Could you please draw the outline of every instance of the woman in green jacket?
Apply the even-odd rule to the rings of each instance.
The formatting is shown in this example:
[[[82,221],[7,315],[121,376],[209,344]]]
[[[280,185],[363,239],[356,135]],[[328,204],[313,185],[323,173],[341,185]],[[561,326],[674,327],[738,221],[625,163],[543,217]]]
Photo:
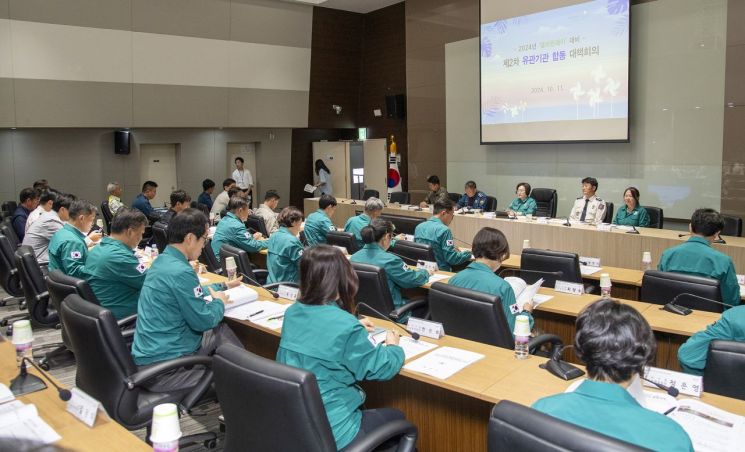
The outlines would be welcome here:
[[[625,207],[620,208],[616,214],[613,224],[631,226],[648,227],[650,224],[650,218],[646,210],[638,204],[640,195],[639,190],[635,187],[628,187],[624,192],[624,199]]]
[[[303,246],[298,237],[302,226],[303,216],[299,209],[289,205],[281,211],[278,218],[279,229],[271,235],[267,243],[268,252],[267,259],[267,268],[269,273],[267,284],[282,282],[295,282],[299,280],[298,272],[300,260],[303,254]]]

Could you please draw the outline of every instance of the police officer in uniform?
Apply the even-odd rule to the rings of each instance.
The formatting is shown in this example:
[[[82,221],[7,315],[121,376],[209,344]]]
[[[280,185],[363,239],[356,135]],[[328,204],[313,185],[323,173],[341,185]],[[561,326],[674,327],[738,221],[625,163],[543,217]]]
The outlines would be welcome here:
[[[319,209],[308,216],[305,221],[304,232],[308,246],[313,246],[318,244],[327,243],[326,236],[328,232],[336,230],[331,218],[336,210],[337,202],[333,196],[326,194],[322,194],[319,200]]]
[[[267,279],[267,284],[282,282],[299,282],[299,265],[303,252],[303,245],[297,237],[302,226],[303,216],[299,209],[289,205],[283,209],[278,216],[279,230],[270,236],[268,243],[268,249],[267,266],[269,275]]]
[[[587,177],[582,180],[582,190],[583,196],[576,199],[571,211],[569,218],[570,220],[579,221],[595,225],[602,223],[606,213],[606,206],[605,201],[595,196],[598,187],[598,183],[596,179],[592,177]]]
[[[87,201],[77,200],[71,203],[69,210],[69,221],[51,237],[49,248],[49,271],[60,270],[65,274],[80,279],[86,279],[88,275],[85,268],[88,251],[85,234],[91,229],[96,217],[96,207]]]
[[[468,261],[471,257],[470,251],[461,251],[455,246],[453,236],[448,226],[452,221],[454,217],[454,203],[449,199],[439,200],[434,204],[433,211],[433,216],[427,221],[416,226],[415,231],[415,242],[431,245],[435,256],[439,270],[450,271],[452,265],[457,265]]]
[[[267,240],[258,240],[263,236],[258,232],[252,235],[246,228],[245,223],[249,215],[249,209],[247,200],[241,196],[234,196],[229,200],[228,207],[229,211],[223,219],[219,222],[214,234],[211,245],[215,255],[219,260],[220,250],[223,244],[227,244],[244,250],[250,253],[256,253],[267,248]]]

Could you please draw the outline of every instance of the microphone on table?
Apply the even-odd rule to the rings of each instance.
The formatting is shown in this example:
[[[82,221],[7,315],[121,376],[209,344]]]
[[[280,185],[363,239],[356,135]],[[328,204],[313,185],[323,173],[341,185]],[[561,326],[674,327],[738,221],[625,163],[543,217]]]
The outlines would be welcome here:
[[[565,226],[570,227],[572,226],[569,220],[569,217],[566,217],[565,219],[565,223],[562,224]]]
[[[400,329],[405,332],[411,335],[414,340],[419,340],[420,336],[419,333],[414,332],[410,332],[401,325],[396,322],[392,321],[389,317],[381,313],[367,304],[363,302],[357,302],[357,310],[359,310],[359,307],[362,306],[368,309],[379,316],[383,319],[393,324]]]
[[[413,265],[418,265],[420,261],[394,252],[389,249],[387,252],[392,254]]]
[[[461,240],[457,238],[453,237],[454,240],[463,244],[469,247],[470,248],[472,248],[473,245],[471,243]]]
[[[561,356],[564,350],[574,347],[572,345],[568,345],[564,346],[556,346],[550,358],[546,363],[539,365],[539,367],[547,370],[552,374],[567,381],[577,378],[585,374],[585,372],[573,365],[561,360]]]
[[[713,240],[712,244],[713,243],[720,244],[724,244],[728,243],[720,236],[722,235],[718,235],[717,238],[718,239]]]
[[[639,235],[640,233],[633,224],[632,226],[632,230],[631,231],[627,231],[626,233],[631,234],[635,234]]]
[[[256,286],[260,287],[270,293],[273,297],[274,298],[279,298],[280,296],[278,292],[268,289],[264,287],[256,280],[243,273],[239,272],[238,274],[249,281],[250,282],[255,283]]]
[[[47,388],[47,385],[43,382],[41,378],[35,375],[28,373],[27,369],[26,362],[30,363],[39,373],[57,389],[59,397],[62,401],[67,401],[71,399],[72,395],[70,391],[60,387],[42,370],[29,358],[23,357],[21,363],[19,375],[12,380],[10,387],[13,394],[18,396],[39,391]]]
[[[659,383],[655,381],[649,379],[642,375],[641,374],[641,379],[654,385],[661,389],[666,391],[669,396],[676,398],[679,394],[679,390],[676,388],[672,386],[667,386]]]
[[[690,293],[682,293],[675,296],[672,301],[666,304],[660,309],[679,315],[685,316],[691,314],[692,310],[690,308],[676,304],[677,300],[682,297],[690,297],[717,304],[731,308],[733,305],[725,303]]]
[[[691,235],[690,233],[680,233],[682,234],[678,234],[678,238],[680,238]]]

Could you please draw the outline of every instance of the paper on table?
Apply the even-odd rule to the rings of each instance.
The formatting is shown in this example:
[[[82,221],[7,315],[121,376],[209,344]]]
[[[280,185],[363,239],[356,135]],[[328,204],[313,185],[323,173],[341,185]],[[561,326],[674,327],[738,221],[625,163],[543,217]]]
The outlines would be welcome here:
[[[515,294],[517,305],[521,313],[524,308],[524,305],[529,301],[533,301],[533,307],[535,307],[551,298],[542,299],[546,296],[537,297],[537,293],[544,281],[542,278],[537,281],[533,284],[529,286],[524,280],[518,277],[508,277],[504,280],[509,283]]]
[[[290,305],[260,300],[262,301],[257,301],[230,309],[225,312],[226,317],[234,318],[240,320],[247,320],[256,323],[260,320],[284,314],[285,311]]]
[[[209,279],[198,276],[198,277],[200,284],[205,284],[209,282]]]
[[[584,265],[581,264],[580,267],[581,275],[586,276],[596,273],[602,269],[602,267],[599,267]]]
[[[8,387],[4,384],[0,383],[0,403],[4,403],[10,401],[15,400],[15,397]]]
[[[34,405],[24,405],[21,403],[11,410],[5,410],[0,416],[0,437],[20,440],[21,439],[32,440],[48,444],[57,441],[61,438],[45,421],[38,416],[38,411]]]
[[[553,298],[553,296],[549,295],[539,294],[535,294],[532,299],[534,308],[539,306],[540,305]]]
[[[414,340],[413,338],[406,336],[400,337],[399,346],[403,349],[405,356],[405,360],[408,360],[418,355],[438,347],[436,344],[419,340]],[[387,334],[387,330],[377,331],[378,330],[370,335],[371,342],[375,345],[379,344],[385,346],[384,342]]]
[[[450,275],[436,274],[434,274],[429,277],[428,284],[432,284],[438,281],[444,280],[450,278]]]
[[[680,424],[688,434],[697,452],[739,450],[745,438],[745,418],[725,411],[694,399],[679,400],[677,409],[668,416]]]
[[[441,379],[446,379],[475,362],[484,358],[484,355],[451,347],[441,347],[436,350],[403,366],[408,370],[419,372]]]
[[[304,191],[308,193],[314,193],[315,189],[316,189],[313,185],[309,184],[306,184],[304,188]]]

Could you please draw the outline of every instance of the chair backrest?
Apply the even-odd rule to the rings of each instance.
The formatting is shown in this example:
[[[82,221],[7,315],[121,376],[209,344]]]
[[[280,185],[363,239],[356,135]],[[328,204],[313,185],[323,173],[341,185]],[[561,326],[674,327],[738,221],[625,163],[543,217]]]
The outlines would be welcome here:
[[[393,203],[406,204],[410,204],[410,194],[409,192],[405,192],[401,191],[403,192],[395,192],[391,193],[390,198],[390,202]]]
[[[315,451],[336,451],[336,447],[316,379],[313,373],[264,358],[231,344],[221,346],[214,356],[212,366],[217,394],[226,424],[226,432],[224,448],[226,452],[256,450]]]
[[[502,400],[493,408],[488,427],[488,452],[507,451],[512,450],[524,452],[589,452],[602,451],[606,452],[639,451],[648,450],[559,419],[522,405],[510,401]]]
[[[59,270],[53,270],[47,275],[46,282],[49,293],[50,299],[55,308],[59,311],[62,302],[68,295],[76,294],[87,301],[100,306],[100,303],[89,284],[85,280],[73,277],[65,274]]]
[[[8,238],[4,234],[0,234],[0,285],[6,292],[12,296],[17,297],[23,296],[23,291],[21,287],[20,278],[15,262],[14,251],[16,250],[12,246]]]
[[[398,240],[393,249],[388,251],[402,257],[407,264],[414,265],[419,260],[423,260],[432,262],[436,262],[435,254],[430,244],[423,244],[405,240]]]
[[[487,200],[484,207],[484,211],[487,212],[495,212],[497,208],[497,198],[490,196],[487,195]]]
[[[221,274],[223,273],[223,269],[220,263],[215,255],[213,250],[211,246],[211,240],[209,240],[203,248],[199,258],[199,261],[206,266],[208,271],[212,273]]]
[[[253,272],[252,266],[251,266],[249,253],[244,250],[227,244],[223,244],[220,250],[220,261],[223,269],[227,268],[226,265],[226,261],[228,257],[233,257],[236,264],[237,271],[253,279],[255,281],[251,281],[246,278],[242,278],[246,284],[252,285],[256,286],[258,281]]]
[[[371,197],[381,198],[378,190],[370,189],[366,189],[363,194],[363,200],[365,200],[365,201]]]
[[[0,225],[0,232],[7,237],[11,245],[14,250],[20,245],[20,240],[12,226],[11,217],[5,217]]]
[[[16,201],[7,201],[3,203],[1,208],[3,217],[11,217],[14,212],[18,206]]]
[[[392,215],[384,214],[379,217],[381,218],[390,221],[394,224],[396,234],[400,233],[413,235],[415,231],[416,226],[426,221],[426,218],[415,217],[411,217],[399,215]]]
[[[723,214],[722,217],[725,224],[721,234],[722,235],[740,237],[742,236],[742,218],[734,216],[728,215]]]
[[[555,189],[545,188],[532,188],[530,196],[536,201],[537,209],[534,216],[543,217],[555,217],[556,215],[558,201],[557,192]]]
[[[105,223],[106,229],[107,234],[110,234],[111,228],[111,224],[113,217],[108,201],[101,202],[101,213],[103,217]]]
[[[720,282],[712,278],[673,272],[665,272],[654,270],[648,270],[643,275],[640,298],[644,302],[664,305],[672,301],[674,297],[687,293],[717,301],[722,302]],[[693,309],[715,312],[723,312],[723,305],[691,297],[681,296],[676,302],[676,304]]]
[[[28,310],[32,321],[45,326],[55,326],[59,321],[58,312],[49,306],[49,296],[44,277],[33,250],[30,246],[21,246],[16,250],[15,255],[16,266],[19,272],[21,283],[26,301]]]
[[[152,229],[153,239],[158,248],[159,252],[162,252],[168,244],[168,224],[162,221],[157,221],[152,225]]]
[[[703,382],[706,392],[717,394],[738,399],[745,400],[745,387],[742,383],[742,375],[745,375],[745,343],[733,341],[715,340],[709,343],[707,359],[703,377]]]
[[[500,297],[493,295],[438,282],[432,285],[429,292],[429,303],[430,313],[433,321],[441,322],[447,335],[458,337],[504,348],[510,349],[514,348],[514,340],[503,311]]]
[[[448,192],[448,195],[449,199],[456,203],[460,200],[461,196],[462,195],[458,193]]]
[[[383,268],[368,264],[352,262],[352,266],[359,280],[359,286],[356,298],[356,303],[364,302],[383,314],[389,313],[395,309],[392,298],[385,271]],[[379,318],[381,317],[373,312],[363,307],[359,307],[359,312],[368,315]]]
[[[650,218],[650,222],[649,227],[654,228],[662,229],[664,224],[664,218],[663,209],[657,207],[649,206],[644,206],[644,208],[647,212]]]
[[[329,231],[326,236],[326,240],[329,245],[344,247],[350,255],[355,253],[358,249],[356,240],[354,234],[348,232],[340,231]]]
[[[604,214],[603,222],[607,223],[611,223],[613,221],[614,217],[614,203],[609,201],[605,201],[606,208],[605,216]]]
[[[544,287],[554,287],[556,280],[560,280],[575,283],[582,283],[582,276],[580,270],[579,257],[576,253],[530,248],[522,251],[520,273],[521,277],[527,282],[531,284],[541,278],[545,278]]]
[[[259,216],[255,215],[249,215],[249,216],[246,222],[246,226],[256,232],[260,232],[265,237],[269,237],[269,234],[266,228],[265,222],[263,218]]]

